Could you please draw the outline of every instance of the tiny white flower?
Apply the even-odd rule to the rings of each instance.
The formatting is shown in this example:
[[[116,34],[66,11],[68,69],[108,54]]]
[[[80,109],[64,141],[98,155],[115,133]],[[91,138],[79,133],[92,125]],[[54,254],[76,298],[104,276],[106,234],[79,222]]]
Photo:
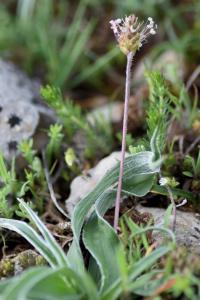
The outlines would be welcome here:
[[[161,179],[160,177],[159,184],[162,186],[164,186],[168,184],[168,178],[164,177],[162,177]]]
[[[150,30],[150,34],[155,35],[156,33],[156,32],[153,28]]]
[[[152,17],[148,17],[148,21],[153,22],[153,21]]]

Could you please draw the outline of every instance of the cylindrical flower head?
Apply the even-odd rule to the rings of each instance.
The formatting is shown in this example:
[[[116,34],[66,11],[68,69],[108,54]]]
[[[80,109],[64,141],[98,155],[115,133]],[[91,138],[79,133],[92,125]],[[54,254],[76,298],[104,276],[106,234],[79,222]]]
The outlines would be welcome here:
[[[149,36],[152,35],[156,34],[157,25],[156,25],[151,17],[148,18],[147,22],[138,22],[138,18],[134,15],[130,15],[129,17],[125,17],[125,19],[110,20],[111,28],[113,31],[118,42],[120,48],[123,53],[127,55],[128,53],[132,52],[134,53],[142,47],[142,46],[146,41]]]

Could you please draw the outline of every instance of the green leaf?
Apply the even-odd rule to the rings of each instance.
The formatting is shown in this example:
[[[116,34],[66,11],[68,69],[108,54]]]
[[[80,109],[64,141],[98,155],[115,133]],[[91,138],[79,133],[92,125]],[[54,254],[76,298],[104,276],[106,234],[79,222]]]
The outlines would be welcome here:
[[[193,175],[192,173],[188,171],[184,171],[183,174],[184,175],[188,177],[191,177],[192,179]]]
[[[171,203],[166,210],[164,216],[164,220],[163,225],[165,228],[169,227],[170,222],[170,218],[172,214],[173,210],[173,206]]]
[[[7,280],[0,284],[2,299],[11,300],[17,300],[15,299],[26,300],[30,299],[33,300],[55,300],[60,299],[66,300],[79,299],[98,300],[98,294],[97,289],[89,275],[85,271],[84,276],[80,276],[72,270],[66,267],[59,267],[55,269],[52,269],[48,267],[35,267],[23,272],[21,275],[17,276],[13,279]]]
[[[109,207],[111,207],[114,202],[114,197],[110,197],[110,204],[107,200],[107,194],[103,195],[105,191],[105,193],[109,193],[110,187],[114,190],[117,186],[119,171],[119,161],[114,168],[107,172],[107,173],[93,191],[89,193],[86,197],[79,202],[75,208],[72,218],[72,228],[74,236],[73,242],[68,252],[67,256],[71,266],[73,268],[80,272],[84,267],[83,259],[80,251],[79,242],[81,230],[83,226],[84,221],[91,210],[95,202],[98,202],[98,206],[99,214],[102,215],[106,212]],[[143,196],[150,190],[152,186],[155,173],[159,171],[159,166],[154,162],[154,153],[149,151],[146,151],[128,156],[125,160],[124,166],[123,185],[123,193],[128,194],[139,196]]]
[[[129,279],[132,281],[136,279],[142,272],[150,267],[160,258],[169,252],[173,249],[173,244],[170,245],[162,246],[153,251],[151,254],[144,257],[137,262],[132,266],[130,268]]]
[[[89,251],[95,260],[100,270],[101,274],[101,290],[105,289],[119,277],[118,256],[118,252],[120,244],[118,237],[113,228],[106,222],[104,220],[97,211],[98,207],[96,211],[91,217],[84,227],[83,234],[83,241],[85,246]],[[105,199],[109,201],[115,199],[116,192],[110,191],[105,194],[103,200]],[[101,207],[100,210],[105,211],[104,207]]]
[[[200,176],[200,150],[199,150],[197,159],[196,164],[196,176]]]
[[[103,216],[109,208],[113,206],[115,201],[117,184],[119,171],[119,163],[117,166],[110,170],[107,174],[92,192],[78,204],[73,215],[72,223],[75,239],[73,246],[73,250],[77,246],[78,249],[78,241],[83,222],[89,210],[95,202],[93,208],[93,212],[85,226],[83,228],[83,242],[95,260],[99,268],[101,275],[101,283],[100,281],[101,290],[105,290],[109,286],[119,277],[118,254],[120,244],[117,235],[113,229],[103,218]],[[159,169],[152,162],[154,156],[152,152],[142,152],[130,156],[125,159],[125,164],[123,182],[123,193],[125,194],[141,196],[145,195],[151,188],[153,183],[154,175]]]
[[[17,6],[17,14],[20,21],[27,23],[30,19],[32,17],[35,6],[36,0],[19,0]]]
[[[75,208],[72,218],[72,228],[74,233],[75,241],[79,242],[80,233],[85,219],[88,212],[92,206],[98,199],[102,194],[103,192],[107,190],[111,187],[116,187],[118,181],[119,169],[119,162],[117,165],[109,171],[107,173],[100,182],[91,193],[90,193],[83,199],[79,202]],[[159,171],[159,167],[153,167],[152,163],[154,156],[153,152],[146,151],[140,153],[128,156],[125,160],[124,166],[123,185],[126,190],[126,182],[128,182],[128,188],[130,188],[131,181],[135,182],[139,185],[139,181],[143,181],[144,176],[141,176],[138,181],[137,176],[144,175],[146,179],[146,175],[151,174],[153,177],[155,173]],[[142,190],[142,192],[135,187],[135,185],[132,185],[133,194],[140,196],[145,194]],[[148,189],[145,189],[146,193]],[[125,191],[128,193],[128,190]]]
[[[13,281],[11,280],[10,284],[7,286],[3,292],[3,296],[2,299],[7,300],[17,300],[15,299],[26,300],[22,298],[21,299],[20,294],[22,292],[27,283],[28,283],[34,278],[38,276],[40,276],[44,274],[50,270],[48,267],[37,267],[39,268],[34,268],[30,269],[14,280]]]
[[[16,276],[15,279],[14,277],[7,279],[5,279],[1,280],[0,283],[0,294],[1,296],[3,293],[5,290],[6,288],[7,290],[8,286],[16,280]],[[1,299],[1,297],[0,295],[0,299]]]
[[[147,273],[141,276],[136,280],[130,283],[129,286],[129,291],[131,291],[138,295],[143,296],[149,296],[153,295],[156,290],[164,283],[164,279],[166,280],[166,278],[164,278],[161,276],[163,272],[155,270]],[[158,279],[155,278],[155,275],[157,275]]]
[[[39,236],[37,232],[31,228],[28,224],[22,221],[16,220],[0,218],[0,227],[14,231],[22,236],[40,253],[48,262],[54,268],[57,264],[56,259],[52,253],[51,250],[43,239]]]
[[[22,221],[6,219],[2,218],[0,220],[0,227],[12,230],[23,236],[27,241],[35,247],[38,251],[49,263],[53,267],[57,266],[61,266],[68,265],[68,261],[66,256],[64,252],[47,228],[36,214],[22,199],[18,199],[20,203],[21,208],[25,211],[27,215],[32,222],[38,229],[42,236],[42,237],[33,229],[29,225]]]
[[[58,265],[61,266],[68,265],[68,261],[64,252],[57,242],[56,241],[53,236],[50,232],[37,215],[22,199],[18,199],[22,208],[26,211],[27,215],[33,223],[38,229],[44,238],[45,241],[47,246],[49,248],[56,259]]]
[[[85,27],[83,31],[77,35],[75,42],[74,40],[73,49],[70,53],[64,53],[63,57],[61,59],[60,64],[61,62],[63,67],[62,67],[57,75],[57,78],[55,78],[55,85],[59,86],[63,84],[69,77],[77,61],[82,54],[85,46],[91,34],[94,27],[94,22],[90,21]],[[70,59],[68,57],[69,55]],[[66,63],[67,60],[67,65]]]
[[[86,272],[83,277],[78,276],[78,274],[66,267],[58,268],[54,270],[50,269],[46,271],[46,275],[45,273],[35,276],[21,289],[20,294],[20,300],[24,300],[29,299],[47,299],[51,300],[64,299],[79,299],[83,296],[87,296],[87,299],[90,300],[97,299],[97,290],[88,274]]]
[[[9,183],[9,181],[11,178],[11,177],[7,169],[3,156],[3,155],[0,151],[0,176],[1,180],[5,183]]]
[[[140,234],[146,233],[148,231],[159,231],[163,233],[165,237],[167,235],[171,238],[172,242],[172,245],[175,245],[176,243],[176,238],[174,232],[169,229],[164,227],[156,226],[148,226],[148,227],[136,230],[131,236],[133,237]]]
[[[199,195],[194,195],[194,193],[184,190],[177,188],[175,188],[171,187],[172,192],[174,196],[183,197],[189,200],[194,201],[199,201]],[[159,184],[154,184],[151,190],[153,193],[158,194],[164,195],[168,196],[168,193],[165,187],[163,186],[157,185]]]

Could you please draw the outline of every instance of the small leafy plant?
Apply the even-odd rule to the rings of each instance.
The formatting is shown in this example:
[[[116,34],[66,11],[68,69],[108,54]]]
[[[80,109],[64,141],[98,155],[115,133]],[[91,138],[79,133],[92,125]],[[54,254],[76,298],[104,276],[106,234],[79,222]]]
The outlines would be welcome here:
[[[14,220],[0,219],[0,226],[15,231],[20,234],[30,242],[35,248],[49,263],[49,267],[36,267],[28,270],[21,275],[2,282],[0,285],[1,298],[13,300],[18,299],[38,299],[42,298],[61,299],[70,299],[78,297],[80,299],[93,299],[112,300],[116,299],[122,294],[134,293],[144,295],[142,288],[146,280],[146,276],[142,275],[144,271],[150,269],[156,262],[160,258],[172,249],[173,244],[169,244],[158,248],[135,262],[128,263],[124,250],[124,246],[110,226],[106,225],[105,221],[98,223],[94,222],[85,225],[84,232],[84,242],[89,251],[92,255],[91,260],[91,266],[87,272],[82,261],[77,260],[71,261],[71,254],[66,255],[62,249],[57,243],[52,235],[38,217],[24,201],[19,199],[21,209],[36,227],[38,232],[31,228],[26,222]],[[150,281],[157,274],[161,274],[159,270],[154,270],[147,275]],[[97,281],[95,273],[97,270],[94,264],[97,261],[100,268],[100,276]],[[106,252],[106,257],[98,248],[101,242],[106,244],[103,247]],[[145,295],[151,294],[151,283],[145,291]],[[94,242],[93,236],[97,229],[98,239]],[[158,279],[155,284],[159,286],[162,280]],[[73,252],[74,258],[79,253]],[[133,234],[140,234],[140,230],[137,232]],[[167,279],[163,278],[164,282]]]
[[[81,133],[86,139],[85,155],[88,157],[94,156],[98,152],[102,152],[102,154],[106,154],[110,152],[113,142],[113,138],[111,124],[103,118],[96,118],[94,122],[90,122],[83,113],[78,105],[75,105],[72,101],[63,99],[60,89],[48,85],[41,89],[41,94],[43,98],[52,109],[54,109],[59,119],[62,123],[65,133],[69,141],[73,139],[77,135],[75,134]]]
[[[197,178],[196,179],[200,177],[200,151],[199,149],[198,154],[196,161],[192,156],[189,155],[185,156],[184,165],[185,171],[182,173],[186,176],[191,177]]]
[[[12,194],[15,194],[16,186],[17,185],[16,176],[14,165],[14,159],[12,162],[12,166],[10,172],[8,169],[5,162],[2,154],[0,152],[0,180],[1,184],[0,193],[0,215],[8,218],[12,217],[13,213],[13,207],[9,206],[7,199],[8,196]]]

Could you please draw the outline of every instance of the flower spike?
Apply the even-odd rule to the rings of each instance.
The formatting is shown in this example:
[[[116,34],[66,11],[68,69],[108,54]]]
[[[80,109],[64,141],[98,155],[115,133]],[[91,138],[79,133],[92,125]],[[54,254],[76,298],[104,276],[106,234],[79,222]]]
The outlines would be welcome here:
[[[146,42],[148,37],[156,34],[157,26],[151,17],[148,18],[146,23],[145,24],[142,22],[140,23],[135,15],[130,15],[124,19],[120,19],[112,20],[110,21],[111,29],[112,29],[117,40],[119,44],[119,46],[122,52],[127,55],[129,52],[133,52],[135,54],[136,51],[140,49],[145,42]]]
[[[122,185],[124,169],[124,163],[126,147],[127,124],[128,122],[128,111],[130,94],[131,78],[131,73],[132,61],[135,54],[143,45],[147,40],[150,35],[156,34],[157,25],[156,25],[151,17],[147,19],[146,23],[142,22],[138,22],[138,18],[134,15],[131,15],[122,19],[111,20],[110,24],[118,43],[121,50],[127,57],[126,75],[125,94],[124,110],[123,123],[122,134],[121,157],[119,171],[119,175],[117,191],[115,204],[114,227],[117,232],[118,227],[120,207],[120,202],[122,189]]]

